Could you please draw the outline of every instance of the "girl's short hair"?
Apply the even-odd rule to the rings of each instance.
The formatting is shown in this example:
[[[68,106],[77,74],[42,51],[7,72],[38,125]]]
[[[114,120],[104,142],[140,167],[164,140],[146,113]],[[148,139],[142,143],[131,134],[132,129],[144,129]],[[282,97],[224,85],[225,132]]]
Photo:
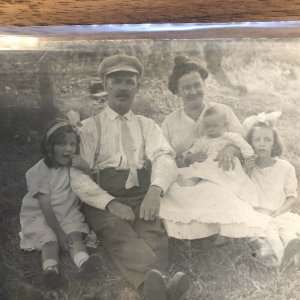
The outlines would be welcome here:
[[[54,164],[53,156],[54,146],[55,145],[62,143],[67,133],[74,133],[76,136],[77,145],[76,148],[76,154],[80,153],[79,152],[79,145],[80,139],[79,137],[73,129],[71,125],[66,124],[59,127],[52,132],[50,131],[54,128],[61,123],[62,124],[68,123],[68,121],[64,119],[58,118],[54,120],[49,122],[46,126],[42,140],[40,146],[40,150],[42,155],[44,159],[45,164],[50,168],[52,168]],[[49,136],[49,132],[51,132],[50,134]]]
[[[191,72],[197,72],[201,76],[202,80],[204,80],[208,77],[208,73],[206,69],[204,68],[197,62],[184,57],[185,56],[176,56],[174,62],[174,66],[171,74],[169,77],[168,88],[173,94],[177,94],[178,90],[178,81],[182,76],[187,74]]]
[[[283,151],[283,143],[276,129],[267,123],[261,122],[254,124],[250,129],[246,136],[246,141],[251,145],[252,145],[252,141],[254,130],[257,128],[267,128],[273,131],[274,142],[272,148],[271,155],[272,157],[276,157],[282,155]]]

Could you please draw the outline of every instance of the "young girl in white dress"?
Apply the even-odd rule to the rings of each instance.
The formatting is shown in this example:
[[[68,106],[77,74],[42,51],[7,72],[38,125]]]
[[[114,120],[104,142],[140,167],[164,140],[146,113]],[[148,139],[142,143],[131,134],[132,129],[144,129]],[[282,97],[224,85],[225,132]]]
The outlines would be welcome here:
[[[256,188],[244,171],[238,159],[235,157],[235,169],[230,171],[223,171],[214,160],[221,149],[229,144],[233,144],[240,148],[244,159],[247,163],[249,174],[254,164],[254,152],[250,145],[238,134],[227,132],[227,123],[226,116],[219,108],[211,107],[204,114],[203,121],[204,137],[200,138],[188,152],[183,154],[186,164],[193,163],[188,167],[179,169],[179,177],[167,193],[161,203],[160,215],[164,220],[168,234],[174,238],[191,239],[201,238],[206,236],[203,230],[203,224],[213,224],[217,230],[213,232],[229,237],[264,236],[269,221],[268,217],[256,212],[251,205],[257,203],[257,195]],[[247,229],[247,233],[238,231],[241,225]],[[233,229],[239,223],[238,230]]]
[[[79,138],[68,121],[61,119],[56,119],[50,123],[46,130],[41,146],[41,150],[43,158],[36,164],[26,172],[26,179],[28,188],[28,192],[23,200],[20,215],[21,230],[20,235],[21,241],[20,248],[26,250],[40,250],[42,257],[42,267],[44,271],[44,281],[46,285],[51,288],[56,288],[60,286],[61,280],[58,269],[59,255],[59,250],[69,251],[70,255],[78,269],[78,278],[84,278],[90,276],[100,268],[100,257],[94,254],[90,256],[83,241],[83,236],[89,233],[89,227],[85,222],[83,214],[80,211],[80,204],[79,200],[70,188],[69,170],[71,166],[79,168],[88,172],[85,162],[77,155],[79,147]]]
[[[274,123],[280,114],[273,114],[262,114],[250,117],[244,121],[244,126],[250,128],[246,138],[249,143],[254,149],[256,156],[255,166],[252,173],[251,179],[256,186],[258,191],[258,202],[255,206],[255,210],[272,217],[271,225],[266,240],[276,255],[278,265],[289,262],[293,256],[300,252],[300,241],[298,237],[300,230],[300,215],[289,212],[297,202],[297,181],[295,169],[288,161],[279,158],[283,149],[281,140],[277,132],[274,128]]]

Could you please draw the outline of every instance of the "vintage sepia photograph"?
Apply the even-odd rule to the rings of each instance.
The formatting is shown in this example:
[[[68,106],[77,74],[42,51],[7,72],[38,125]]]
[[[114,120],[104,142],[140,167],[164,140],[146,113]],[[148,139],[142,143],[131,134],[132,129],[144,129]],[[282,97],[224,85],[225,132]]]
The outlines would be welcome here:
[[[1,36],[0,44],[0,300],[177,300],[300,299],[300,208],[299,201],[300,153],[300,38],[187,38],[75,39],[41,39],[31,36]]]

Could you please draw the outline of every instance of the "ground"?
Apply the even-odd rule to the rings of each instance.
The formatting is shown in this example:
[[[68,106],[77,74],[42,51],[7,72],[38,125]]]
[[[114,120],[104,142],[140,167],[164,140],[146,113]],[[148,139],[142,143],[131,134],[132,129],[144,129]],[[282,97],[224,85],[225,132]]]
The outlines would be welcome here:
[[[26,170],[39,159],[39,147],[36,138],[22,140],[19,136],[8,138],[0,146],[0,201],[0,268],[0,300],[33,300],[37,299],[82,300],[95,299],[138,300],[137,295],[122,279],[110,262],[100,243],[98,249],[90,251],[98,253],[103,257],[103,270],[88,282],[81,282],[75,279],[76,269],[67,254],[62,254],[61,269],[67,280],[67,286],[57,291],[50,291],[44,288],[42,281],[42,271],[40,261],[40,253],[26,253],[19,250],[19,212],[22,198],[26,191],[24,175]],[[212,238],[189,242],[170,239],[170,260],[169,275],[179,270],[186,272],[191,280],[191,287],[186,296],[187,300],[209,299],[213,300],[264,299],[299,299],[300,291],[300,271],[292,266],[279,270],[272,265],[272,257],[261,259],[249,245],[249,239],[236,239],[221,247],[213,247]],[[257,43],[252,56],[226,54],[222,62],[223,68],[228,77],[234,84],[246,87],[246,89],[237,90],[224,86],[211,77],[206,81],[206,100],[224,103],[232,107],[240,120],[252,114],[267,111],[281,110],[283,114],[277,125],[286,147],[284,157],[293,163],[300,179],[300,133],[299,88],[300,68],[297,63],[300,59],[299,52],[293,47],[288,48],[286,44],[268,45],[268,51],[264,50],[263,44]],[[165,76],[158,80],[152,76],[145,76],[133,110],[153,118],[160,124],[166,115],[178,107],[181,102],[166,89],[167,81]],[[88,97],[88,93],[79,90],[83,87],[79,83],[70,89],[60,89],[58,104],[62,104],[66,99],[71,98],[78,104],[83,97]],[[91,102],[91,106],[87,107],[84,113],[89,114],[100,108],[101,104]],[[77,82],[82,74],[72,74],[72,81]],[[241,51],[242,46],[238,43],[236,52]],[[285,49],[285,56],[281,53]],[[54,87],[58,84],[54,80]]]

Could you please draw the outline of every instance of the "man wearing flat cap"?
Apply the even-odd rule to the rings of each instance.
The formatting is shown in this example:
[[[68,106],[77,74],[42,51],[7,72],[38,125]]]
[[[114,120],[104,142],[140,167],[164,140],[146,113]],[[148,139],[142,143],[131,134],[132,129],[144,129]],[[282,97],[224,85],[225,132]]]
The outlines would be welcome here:
[[[103,81],[105,90],[108,94],[106,108],[99,114],[82,122],[80,153],[93,171],[93,179],[77,169],[71,169],[71,184],[74,191],[84,203],[84,210],[87,221],[91,227],[97,234],[101,242],[125,278],[148,300],[168,300],[179,299],[188,287],[188,280],[184,274],[179,272],[166,284],[161,272],[167,266],[168,258],[168,238],[161,221],[158,217],[161,198],[175,179],[177,175],[176,165],[173,158],[174,152],[153,120],[134,114],[131,110],[132,103],[139,88],[143,67],[138,59],[127,55],[119,54],[105,58],[99,66],[99,73]]]

